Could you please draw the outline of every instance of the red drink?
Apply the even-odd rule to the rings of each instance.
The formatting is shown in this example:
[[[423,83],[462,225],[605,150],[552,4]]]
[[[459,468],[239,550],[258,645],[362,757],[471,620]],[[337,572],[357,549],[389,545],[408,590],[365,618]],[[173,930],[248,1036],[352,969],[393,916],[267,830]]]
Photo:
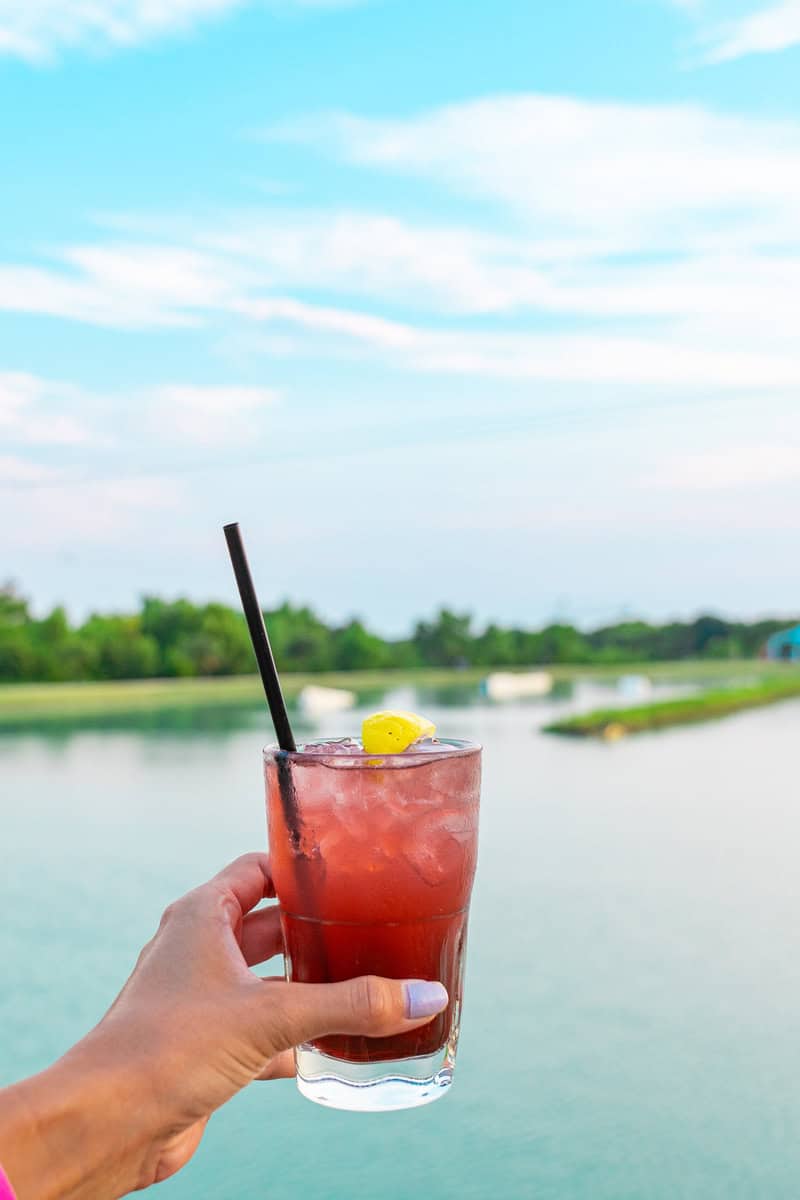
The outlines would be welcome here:
[[[275,754],[266,753],[269,837],[273,875],[282,911],[288,978],[303,982],[331,982],[368,974],[399,978],[439,980],[446,986],[451,1000],[446,1011],[418,1030],[385,1039],[334,1035],[313,1043],[313,1050],[345,1063],[378,1063],[431,1055],[448,1045],[454,1050],[459,1020],[468,907],[476,861],[481,749],[473,744],[444,742],[381,757],[368,756],[353,743],[328,744],[289,755],[289,772],[284,765],[282,789]],[[294,791],[286,798],[289,777]]]

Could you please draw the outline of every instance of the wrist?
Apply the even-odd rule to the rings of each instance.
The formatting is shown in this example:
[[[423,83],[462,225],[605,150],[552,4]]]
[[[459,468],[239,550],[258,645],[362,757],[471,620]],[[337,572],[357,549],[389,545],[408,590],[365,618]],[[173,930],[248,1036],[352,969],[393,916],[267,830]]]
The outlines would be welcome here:
[[[97,1197],[112,1200],[152,1181],[146,1177],[157,1131],[153,1129],[143,1080],[103,1052],[102,1042],[91,1035],[50,1068],[0,1093],[0,1159],[19,1200],[86,1200]]]

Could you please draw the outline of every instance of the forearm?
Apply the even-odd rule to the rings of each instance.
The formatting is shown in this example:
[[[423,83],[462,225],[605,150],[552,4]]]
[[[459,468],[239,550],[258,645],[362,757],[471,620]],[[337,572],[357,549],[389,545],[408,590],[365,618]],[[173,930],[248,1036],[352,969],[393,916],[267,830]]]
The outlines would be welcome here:
[[[146,1183],[151,1135],[147,1125],[141,1090],[132,1074],[107,1066],[101,1050],[88,1039],[47,1070],[0,1092],[0,1160],[19,1200],[113,1200]]]

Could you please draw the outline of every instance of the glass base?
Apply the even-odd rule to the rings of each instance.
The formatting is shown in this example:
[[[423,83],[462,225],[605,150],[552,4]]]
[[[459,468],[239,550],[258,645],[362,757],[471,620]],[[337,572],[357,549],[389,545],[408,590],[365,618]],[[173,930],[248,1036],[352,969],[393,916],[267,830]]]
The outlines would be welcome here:
[[[351,1062],[329,1056],[308,1045],[302,1045],[295,1052],[298,1090],[306,1097],[316,1103],[337,1109],[364,1112],[396,1111],[428,1104],[444,1096],[452,1084],[454,1062],[447,1046],[431,1055],[383,1062],[367,1063]]]

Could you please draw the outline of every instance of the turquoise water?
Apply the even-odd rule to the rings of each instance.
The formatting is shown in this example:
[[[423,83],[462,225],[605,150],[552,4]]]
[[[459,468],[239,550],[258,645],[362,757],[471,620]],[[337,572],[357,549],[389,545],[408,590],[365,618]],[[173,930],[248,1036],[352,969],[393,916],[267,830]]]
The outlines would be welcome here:
[[[443,734],[481,739],[485,746],[481,857],[473,905],[462,1044],[454,1089],[441,1103],[414,1112],[369,1116],[333,1113],[303,1101],[288,1082],[255,1085],[215,1117],[192,1165],[157,1193],[166,1199],[305,1200],[526,1197],[550,1200],[795,1200],[800,1192],[800,937],[798,735],[800,704],[790,703],[709,725],[607,745],[554,740],[535,731],[552,706],[483,707],[467,692],[446,706],[447,695],[405,696],[433,715]],[[170,899],[264,839],[260,714],[243,715],[219,728],[92,731],[0,737],[2,956],[0,1071],[4,1083],[47,1064],[102,1015]],[[347,713],[327,725],[332,734],[356,723]]]

